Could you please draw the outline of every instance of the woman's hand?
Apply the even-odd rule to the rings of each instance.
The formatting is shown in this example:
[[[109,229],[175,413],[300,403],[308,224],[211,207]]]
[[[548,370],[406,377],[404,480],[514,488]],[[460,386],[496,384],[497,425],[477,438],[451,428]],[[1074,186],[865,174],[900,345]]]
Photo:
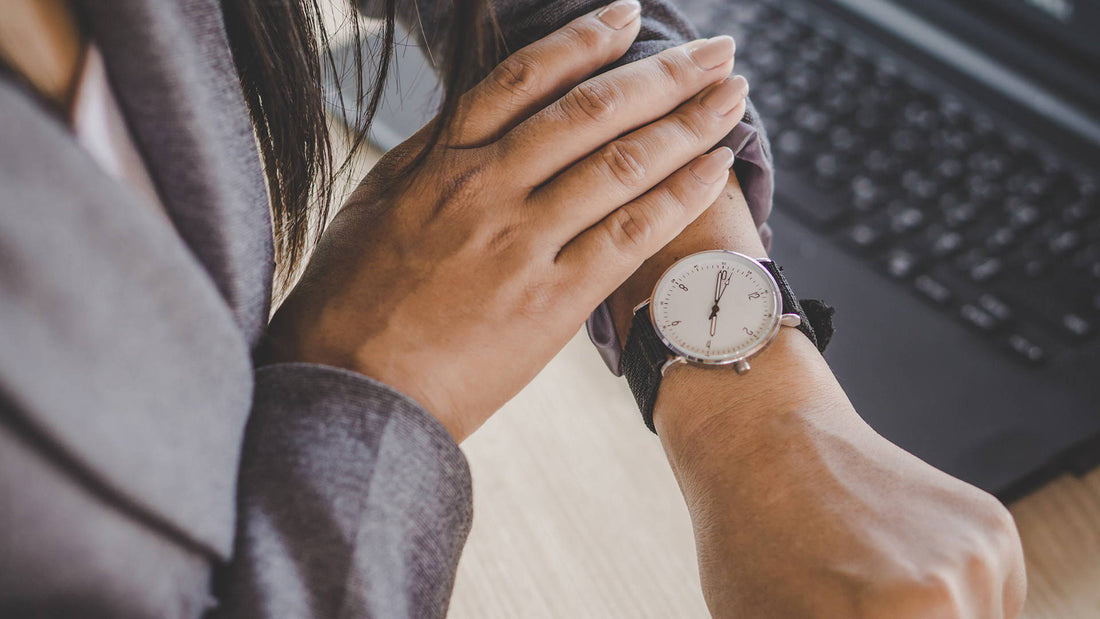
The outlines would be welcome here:
[[[511,56],[463,98],[457,119],[444,128],[442,144],[432,147],[422,165],[407,177],[394,174],[425,144],[431,125],[382,160],[333,220],[298,285],[280,309],[269,331],[266,361],[308,361],[346,367],[391,385],[421,403],[460,441],[524,386],[574,334],[588,314],[641,264],[706,209],[725,187],[734,155],[727,147],[703,155],[733,128],[744,113],[747,85],[742,77],[730,78],[735,45],[728,36],[693,42],[585,80],[627,51],[639,28],[637,3],[624,1],[583,17]]]
[[[731,378],[723,373],[685,367],[670,372],[662,386],[655,422],[692,514],[704,593],[715,617],[986,618],[1015,617],[1022,609],[1026,585],[1022,548],[1011,514],[993,496],[931,467],[878,435],[857,415],[812,343],[796,330],[786,328],[746,374]]]

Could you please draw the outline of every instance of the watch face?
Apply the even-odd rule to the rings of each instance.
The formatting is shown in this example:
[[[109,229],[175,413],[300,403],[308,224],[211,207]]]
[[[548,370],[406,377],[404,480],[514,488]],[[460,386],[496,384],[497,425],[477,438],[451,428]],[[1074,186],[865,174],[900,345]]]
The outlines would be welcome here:
[[[691,255],[675,263],[662,277],[656,286],[650,305],[650,316],[657,334],[672,351],[693,361],[709,364],[731,363],[749,356],[764,347],[778,332],[781,315],[781,301],[774,278],[757,261],[738,253],[726,251],[706,251]]]

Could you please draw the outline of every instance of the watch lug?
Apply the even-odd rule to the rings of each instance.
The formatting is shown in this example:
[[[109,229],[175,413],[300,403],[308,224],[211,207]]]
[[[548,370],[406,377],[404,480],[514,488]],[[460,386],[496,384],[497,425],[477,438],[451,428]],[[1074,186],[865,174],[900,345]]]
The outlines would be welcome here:
[[[742,359],[735,362],[734,367],[735,371],[739,374],[743,374],[747,372],[751,369],[749,364],[747,360]]]
[[[650,304],[650,299],[646,299],[640,303],[635,306],[632,311],[632,314],[637,314],[638,311]]]
[[[802,322],[802,318],[797,314],[782,314],[780,321],[781,325],[787,327],[792,327],[797,328],[801,326]]]
[[[661,372],[662,378],[670,368],[676,365],[682,364],[687,362],[686,358],[682,356],[675,356],[668,359],[661,367]]]

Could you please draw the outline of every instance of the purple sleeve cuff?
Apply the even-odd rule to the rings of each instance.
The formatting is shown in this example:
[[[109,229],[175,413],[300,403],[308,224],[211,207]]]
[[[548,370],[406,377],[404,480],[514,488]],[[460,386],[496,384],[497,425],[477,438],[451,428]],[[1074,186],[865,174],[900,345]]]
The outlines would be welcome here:
[[[774,185],[774,175],[770,160],[765,151],[760,134],[755,127],[742,121],[720,144],[729,147],[734,151],[736,158],[733,168],[740,184],[754,221],[758,228],[765,249],[770,249],[772,233],[766,222],[771,210]],[[609,368],[617,376],[621,376],[621,345],[614,326],[608,305],[605,300],[589,317],[586,323],[588,335]]]

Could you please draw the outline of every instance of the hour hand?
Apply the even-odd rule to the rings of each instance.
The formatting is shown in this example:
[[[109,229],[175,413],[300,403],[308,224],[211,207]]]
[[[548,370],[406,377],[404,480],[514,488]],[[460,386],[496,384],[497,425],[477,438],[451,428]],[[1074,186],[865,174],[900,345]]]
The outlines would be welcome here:
[[[710,336],[714,336],[716,333],[716,328],[718,319],[717,312],[713,312],[710,319]]]

